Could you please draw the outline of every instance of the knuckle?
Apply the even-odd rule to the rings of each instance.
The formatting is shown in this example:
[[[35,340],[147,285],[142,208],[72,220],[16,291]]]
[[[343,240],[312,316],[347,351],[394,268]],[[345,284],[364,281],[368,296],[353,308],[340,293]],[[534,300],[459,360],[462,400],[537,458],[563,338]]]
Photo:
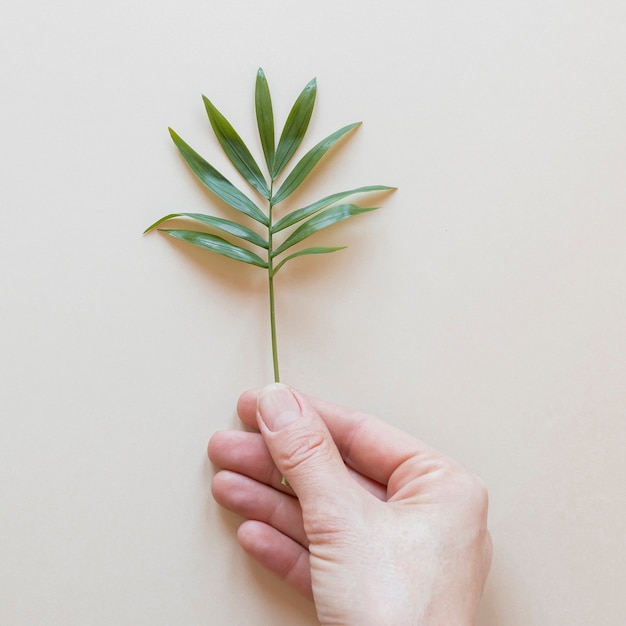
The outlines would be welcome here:
[[[323,510],[318,509],[315,515],[306,515],[305,528],[307,536],[313,546],[323,545],[328,546],[353,545],[351,546],[359,545],[368,534],[366,529],[361,528],[357,518],[347,517],[336,510],[331,509]]]
[[[444,471],[450,491],[460,505],[480,516],[486,516],[488,508],[489,500],[488,490],[484,481],[478,476],[453,462],[450,462]]]
[[[486,509],[488,507],[489,499],[489,495],[487,486],[483,480],[479,477],[473,474],[475,483],[475,491],[476,497],[479,503],[481,503],[482,507]]]
[[[320,460],[325,460],[327,456],[327,451],[326,438],[323,432],[313,431],[300,432],[296,431],[289,434],[279,455],[278,462],[281,468],[287,472],[308,465],[313,459],[320,458]]]
[[[481,514],[486,514],[488,507],[488,500],[489,500],[487,487],[483,480],[475,474],[466,471],[466,476],[465,480],[466,484],[466,491],[468,499],[474,509]]]

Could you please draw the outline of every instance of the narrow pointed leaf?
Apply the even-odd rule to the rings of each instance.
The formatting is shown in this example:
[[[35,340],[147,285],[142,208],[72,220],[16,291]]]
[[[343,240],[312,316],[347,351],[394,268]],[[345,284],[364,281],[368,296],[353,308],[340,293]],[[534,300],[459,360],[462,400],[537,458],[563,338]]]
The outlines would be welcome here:
[[[274,276],[282,266],[288,261],[295,258],[302,256],[309,255],[330,253],[345,249],[347,246],[341,246],[337,247],[315,247],[304,249],[289,256],[282,260],[274,269]]]
[[[235,209],[257,221],[268,226],[268,218],[253,202],[185,142],[170,128],[169,131],[172,138],[183,158],[196,176],[205,186],[219,198]]]
[[[268,170],[272,179],[274,178],[275,133],[273,111],[269,87],[263,70],[259,69],[257,75],[255,91],[255,106],[258,130],[264,155]]]
[[[314,106],[317,88],[316,79],[312,79],[305,87],[298,97],[289,114],[279,141],[275,156],[274,165],[273,178],[278,177],[297,149],[300,145],[308,127]]]
[[[203,214],[191,213],[172,213],[160,219],[144,231],[144,234],[154,229],[163,223],[172,219],[179,218],[186,218],[191,219],[220,230],[268,250],[269,243],[257,233],[248,228],[233,221]]]
[[[395,189],[394,187],[377,185],[373,186],[366,186],[330,195],[312,204],[292,212],[286,215],[275,223],[271,230],[274,234],[302,220],[327,207],[335,202],[351,195],[379,191],[389,191]]]
[[[316,145],[308,152],[304,156],[290,173],[276,194],[273,198],[273,203],[277,204],[290,195],[303,181],[319,161],[337,141],[350,131],[360,125],[360,123],[355,123],[344,127],[327,137]]]
[[[252,187],[264,197],[269,199],[269,188],[256,162],[244,142],[228,121],[210,101],[209,99],[203,96],[205,107],[213,130],[224,151],[232,163]]]
[[[238,261],[264,268],[268,268],[268,263],[254,253],[246,249],[235,245],[218,236],[202,232],[183,230],[170,230],[162,229],[162,231],[173,237],[186,241],[194,245],[204,249],[209,250]]]
[[[280,254],[290,247],[319,231],[328,227],[336,223],[360,214],[371,211],[376,210],[376,207],[370,208],[365,208],[350,204],[341,204],[325,210],[313,216],[298,228],[274,251],[272,256],[276,256]]]

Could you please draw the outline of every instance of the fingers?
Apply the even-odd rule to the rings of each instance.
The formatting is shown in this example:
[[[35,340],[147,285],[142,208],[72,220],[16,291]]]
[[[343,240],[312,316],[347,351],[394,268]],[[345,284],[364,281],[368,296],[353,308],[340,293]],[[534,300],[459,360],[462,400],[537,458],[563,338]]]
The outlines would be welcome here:
[[[411,460],[422,462],[427,466],[430,460],[439,458],[442,456],[419,440],[372,416],[343,407],[331,404],[315,398],[304,396],[326,425],[345,463],[361,474],[385,486],[394,472],[402,465]],[[256,427],[256,408],[258,389],[243,393],[238,402],[238,413],[243,422],[252,427]]]
[[[260,434],[240,431],[222,431],[214,434],[209,441],[208,454],[211,461],[219,468],[233,471],[250,477],[257,481],[264,483],[282,491],[293,493],[292,490],[282,484],[282,476],[276,467],[270,454]]]
[[[243,549],[263,567],[274,574],[281,580],[312,601],[311,578],[308,551],[299,544],[270,526],[258,521],[249,521],[243,523],[239,528],[237,538]]]
[[[309,544],[304,531],[300,506],[296,498],[276,490],[240,474],[225,470],[220,472],[214,477],[211,488],[214,499],[223,507],[247,519],[259,521],[271,526],[281,533],[289,537],[306,548]]]
[[[208,447],[208,455],[214,465],[222,469],[229,470],[243,474],[257,481],[271,486],[276,489],[293,495],[293,490],[282,483],[282,477],[275,464],[260,434],[241,431],[221,431],[213,434]],[[350,475],[358,484],[380,500],[386,500],[386,487],[372,480],[349,468]]]
[[[298,496],[305,521],[314,519],[323,512],[331,527],[333,521],[351,517],[355,508],[362,502],[363,492],[357,489],[324,422],[304,397],[282,384],[272,384],[259,391],[257,399],[257,420],[262,435],[275,464]]]
[[[260,389],[251,389],[242,393],[239,398],[237,404],[237,412],[239,417],[247,426],[258,430],[256,415],[257,401],[257,397]]]

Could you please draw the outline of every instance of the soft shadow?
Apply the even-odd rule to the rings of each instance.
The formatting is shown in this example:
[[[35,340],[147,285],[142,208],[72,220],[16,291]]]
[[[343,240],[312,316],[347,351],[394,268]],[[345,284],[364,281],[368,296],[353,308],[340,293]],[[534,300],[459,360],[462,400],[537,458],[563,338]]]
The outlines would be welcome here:
[[[293,616],[289,623],[295,623],[296,618],[298,624],[302,624],[305,620],[310,621],[311,625],[319,624],[313,603],[302,597],[256,563],[252,558],[248,557],[247,561],[251,569],[252,575],[260,595],[267,600],[267,603],[280,608],[280,613],[284,615],[288,614]]]
[[[513,581],[515,577],[515,572],[506,571],[506,566],[502,555],[499,551],[494,553],[494,559],[486,585],[480,608],[479,621],[479,626],[501,626],[506,623],[504,616],[506,615],[509,622],[511,622],[514,610],[509,599],[508,603],[506,599],[511,583],[516,589],[516,593],[520,593],[521,585],[515,585]]]
[[[314,605],[308,600],[302,597],[260,566],[250,557],[244,554],[241,549],[241,560],[237,559],[237,567],[246,567],[246,571],[231,572],[235,578],[239,577],[243,580],[253,580],[257,597],[262,599],[265,606],[275,607],[276,614],[280,617],[280,623],[286,623],[302,625],[309,624],[314,625],[319,623],[317,619]],[[239,526],[242,522],[243,518],[221,508],[213,500],[210,495],[210,483],[217,470],[207,458],[203,470],[203,479],[208,495],[205,507],[205,530],[208,541],[215,541],[217,537],[215,530],[216,520],[219,527],[219,535],[232,542],[234,549],[237,543],[236,533]]]
[[[224,290],[245,293],[259,289],[266,281],[265,270],[225,257],[211,251],[202,249],[187,242],[173,238],[161,233],[156,233],[166,238],[167,244],[173,247],[188,260],[191,271],[213,286]],[[196,226],[191,226],[189,221],[177,220],[172,220],[166,224],[168,228],[184,228],[196,230]]]

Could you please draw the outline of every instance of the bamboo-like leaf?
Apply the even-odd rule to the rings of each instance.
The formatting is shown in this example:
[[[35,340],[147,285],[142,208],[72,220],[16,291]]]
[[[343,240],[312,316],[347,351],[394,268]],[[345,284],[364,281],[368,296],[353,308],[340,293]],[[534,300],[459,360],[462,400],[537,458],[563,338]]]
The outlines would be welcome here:
[[[394,187],[377,185],[373,186],[366,186],[330,195],[312,204],[297,210],[291,212],[276,222],[272,228],[273,233],[278,232],[300,221],[329,206],[335,202],[351,195],[379,191],[389,191],[395,189]]]
[[[330,253],[345,249],[347,246],[340,246],[338,247],[315,247],[304,249],[293,254],[288,256],[279,263],[273,270],[274,276],[282,266],[288,261],[295,258],[307,255],[321,254]]]
[[[238,261],[264,268],[268,268],[268,263],[254,253],[246,249],[235,245],[218,236],[202,232],[183,230],[174,230],[160,229],[164,232],[171,236],[188,242],[203,249],[209,250]]]
[[[293,155],[301,143],[308,127],[314,106],[317,88],[316,79],[312,79],[305,87],[296,100],[289,114],[279,141],[275,156],[274,165],[273,179],[278,177]]]
[[[224,152],[241,175],[267,202],[267,215],[256,196],[250,197],[235,186],[184,141],[170,128],[170,134],[182,157],[200,182],[216,197],[237,211],[263,225],[267,231],[253,226],[254,230],[229,219],[196,213],[171,213],[148,227],[145,233],[157,228],[168,235],[223,256],[267,270],[269,281],[269,315],[274,381],[280,381],[276,328],[274,276],[285,264],[295,258],[336,252],[346,247],[306,247],[299,244],[312,235],[336,223],[376,209],[341,203],[350,195],[395,189],[387,186],[365,186],[333,194],[289,213],[272,224],[273,208],[288,197],[302,184],[325,154],[343,137],[361,123],[352,124],[335,131],[312,148],[286,173],[286,168],[302,143],[309,126],[316,99],[317,86],[315,78],[307,84],[292,106],[278,142],[270,91],[264,71],[259,67],[256,78],[255,93],[256,120],[267,171],[264,175],[248,148],[229,122],[207,98],[203,98],[209,121]],[[165,222],[176,218],[191,220],[205,232],[178,229],[171,223],[168,228],[160,228]],[[272,237],[287,228],[291,229],[277,240]]]
[[[336,142],[351,130],[359,126],[359,122],[344,127],[333,133],[321,141],[308,152],[302,158],[288,176],[276,194],[273,198],[273,204],[276,205],[290,195],[303,181],[319,161]]]
[[[211,102],[207,97],[203,96],[205,107],[213,130],[225,153],[236,168],[253,188],[268,200],[269,197],[269,189],[259,167],[242,139],[228,121]]]
[[[268,170],[272,179],[274,178],[275,136],[273,111],[270,93],[266,77],[262,69],[258,69],[255,90],[255,106],[258,130],[264,155]]]
[[[266,215],[245,195],[185,142],[170,127],[169,131],[172,138],[183,158],[196,176],[205,186],[219,198],[235,209],[257,221],[267,226],[269,221]]]
[[[317,214],[312,217],[299,227],[273,252],[272,257],[276,256],[280,254],[290,247],[319,231],[328,227],[336,223],[357,215],[374,210],[378,207],[365,208],[352,204],[341,204],[325,210]]]
[[[160,219],[145,230],[144,234],[156,228],[163,223],[172,219],[179,218],[188,218],[202,223],[215,228],[249,242],[265,249],[269,247],[268,241],[262,238],[259,234],[248,228],[233,221],[203,214],[193,213],[172,213]]]

